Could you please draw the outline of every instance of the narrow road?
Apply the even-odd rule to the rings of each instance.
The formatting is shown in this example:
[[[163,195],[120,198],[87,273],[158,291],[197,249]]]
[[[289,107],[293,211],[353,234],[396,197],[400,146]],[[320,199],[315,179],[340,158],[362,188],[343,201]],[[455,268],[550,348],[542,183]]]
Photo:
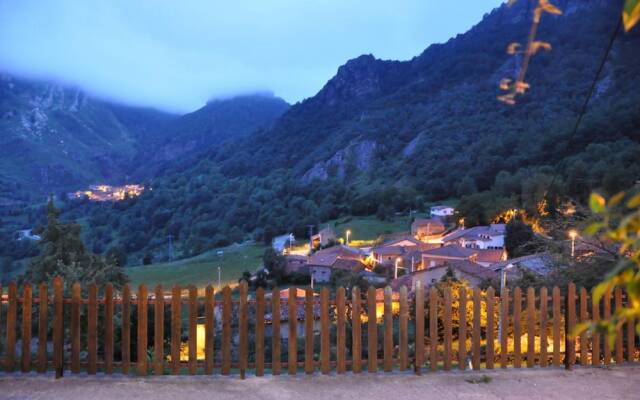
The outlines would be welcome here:
[[[0,374],[0,399],[63,399],[68,400],[145,399],[200,400],[212,398],[221,400],[232,399],[250,400],[257,399],[301,400],[376,399],[398,400],[425,399],[640,399],[640,365],[608,368],[578,368],[570,372],[560,369],[543,369],[499,370],[475,372],[443,372],[418,376],[400,373],[371,375],[364,373],[359,375],[329,376],[316,375],[312,377],[301,374],[295,377],[250,377],[242,382],[238,377],[172,376],[140,378],[117,376],[69,376],[57,381],[50,375],[38,376],[34,374],[29,376]]]

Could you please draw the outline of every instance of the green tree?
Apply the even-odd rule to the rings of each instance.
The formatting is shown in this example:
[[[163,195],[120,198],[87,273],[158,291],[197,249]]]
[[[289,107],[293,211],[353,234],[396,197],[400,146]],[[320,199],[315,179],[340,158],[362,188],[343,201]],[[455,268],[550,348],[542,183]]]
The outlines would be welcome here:
[[[532,228],[526,224],[518,217],[512,219],[506,224],[505,247],[510,258],[523,256],[529,254],[528,248],[534,238],[534,234]]]
[[[276,280],[277,283],[281,283],[285,277],[285,273],[286,261],[284,257],[276,252],[272,247],[268,247],[265,251],[263,255],[263,263],[264,267],[268,270],[271,278]]]
[[[47,224],[40,233],[42,239],[39,244],[41,248],[40,254],[31,262],[21,280],[33,283],[46,282],[51,283],[55,276],[61,276],[65,282],[78,282],[85,287],[92,282],[101,285],[111,281],[116,287],[120,287],[128,280],[122,268],[117,265],[106,263],[102,258],[87,251],[81,239],[81,226],[74,223],[64,224],[58,221],[59,211],[55,206],[51,198],[47,207]]]

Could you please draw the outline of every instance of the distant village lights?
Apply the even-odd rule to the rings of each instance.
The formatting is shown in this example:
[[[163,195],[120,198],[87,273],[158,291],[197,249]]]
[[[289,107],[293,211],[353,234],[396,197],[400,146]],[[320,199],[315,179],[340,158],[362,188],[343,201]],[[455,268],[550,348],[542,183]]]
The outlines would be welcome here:
[[[101,184],[99,185],[91,185],[88,190],[78,191],[67,194],[70,199],[76,198],[77,199],[86,198],[92,201],[96,201],[100,202],[105,201],[121,201],[126,199],[140,196],[144,191],[145,189],[143,185],[135,184],[128,184],[120,186],[113,186]]]

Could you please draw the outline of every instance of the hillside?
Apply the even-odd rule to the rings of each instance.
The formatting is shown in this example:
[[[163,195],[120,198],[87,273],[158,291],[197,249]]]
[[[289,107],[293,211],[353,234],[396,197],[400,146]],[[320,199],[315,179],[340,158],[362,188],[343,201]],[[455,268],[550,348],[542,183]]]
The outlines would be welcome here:
[[[73,204],[66,207],[66,218],[88,217],[89,241],[97,248],[120,246],[138,261],[143,253],[161,254],[168,234],[173,236],[181,256],[190,256],[246,238],[268,241],[272,235],[290,231],[303,238],[311,225],[346,215],[377,215],[384,218],[395,212],[425,208],[425,202],[464,197],[479,192],[491,194],[483,201],[499,212],[501,207],[522,206],[536,212],[536,205],[554,180],[557,194],[581,200],[593,188],[610,193],[631,186],[640,175],[640,117],[633,112],[640,99],[640,33],[619,33],[578,134],[573,137],[571,131],[619,16],[619,6],[605,0],[566,0],[559,3],[565,15],[544,17],[537,37],[552,44],[553,50],[534,57],[527,79],[532,88],[515,107],[497,102],[499,80],[518,73],[519,62],[505,53],[510,42],[525,41],[532,17],[528,2],[520,1],[513,7],[502,6],[490,13],[469,31],[441,44],[432,45],[410,61],[384,61],[367,54],[348,61],[316,95],[291,107],[270,128],[210,148],[194,163],[177,163],[153,180],[154,190],[137,199],[114,205],[112,209]]]
[[[265,94],[247,95],[221,100],[214,100],[195,112],[180,116],[149,109],[115,104],[96,99],[79,89],[57,83],[30,81],[2,74],[0,80],[0,174],[2,204],[10,204],[16,200],[43,199],[47,193],[75,190],[87,185],[103,182],[122,183],[133,177],[139,180],[144,180],[173,160],[180,158],[182,163],[224,140],[246,136],[258,129],[267,128],[287,109],[288,104],[281,99]]]
[[[199,155],[212,147],[228,140],[246,137],[258,130],[265,130],[271,127],[275,120],[288,109],[289,105],[283,100],[268,93],[258,93],[258,94],[238,96],[229,99],[213,100],[200,109],[170,121],[152,135],[147,135],[139,156],[147,161],[135,171],[134,176],[147,177],[152,176],[168,164],[187,165]]]
[[[121,120],[109,104],[92,98],[79,89],[53,83],[28,81],[1,74],[0,84],[0,181],[13,187],[12,196],[24,198],[36,190],[35,198],[41,199],[45,193],[85,184],[119,179],[127,173],[127,165],[136,153],[136,143],[142,134],[132,121]],[[139,124],[147,126],[168,121],[175,116],[151,110],[134,109],[128,112],[134,113]]]

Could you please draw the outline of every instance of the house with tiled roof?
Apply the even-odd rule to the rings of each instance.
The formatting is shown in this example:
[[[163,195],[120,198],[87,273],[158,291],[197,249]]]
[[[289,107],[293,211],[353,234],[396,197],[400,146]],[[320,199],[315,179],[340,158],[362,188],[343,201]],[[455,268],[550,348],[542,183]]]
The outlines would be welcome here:
[[[459,246],[460,245],[451,245],[449,246],[444,246],[422,252],[421,257],[421,265],[422,269],[426,269],[435,267],[451,261],[466,261],[477,262],[477,250]]]
[[[435,205],[437,206],[432,206],[430,209],[430,213],[432,217],[437,217],[444,218],[449,217],[454,215],[455,210],[453,207],[444,205]]]
[[[456,279],[468,281],[471,286],[479,286],[483,281],[498,278],[498,273],[479,264],[468,260],[455,260],[451,259],[437,265],[425,268],[400,277],[392,282],[392,287],[406,286],[412,290],[415,289],[416,284],[419,280],[423,287],[428,287],[438,282],[451,270]]]
[[[551,254],[543,252],[502,261],[491,265],[489,269],[497,273],[506,272],[508,277],[512,279],[521,277],[523,269],[541,276],[546,276],[552,272],[556,262]]]
[[[330,245],[331,243],[335,243],[337,237],[335,231],[331,227],[327,227],[322,229],[316,234],[311,237],[311,248],[315,249],[320,247],[324,247]]]
[[[505,224],[493,224],[486,226],[478,226],[470,228],[460,228],[444,236],[442,240],[444,245],[452,245],[456,244],[462,247],[481,249],[500,249],[504,248],[504,241],[506,229]]]
[[[372,258],[379,264],[391,265],[396,262],[397,259],[411,252],[426,250],[435,246],[421,241],[411,236],[405,236],[403,237],[394,239],[372,249]]]
[[[338,245],[326,249],[320,250],[309,256],[307,264],[311,277],[315,283],[329,282],[333,271],[337,269],[344,270],[348,270],[352,272],[359,272],[365,268],[364,262],[365,256],[361,250],[342,245]]]
[[[424,242],[439,242],[446,228],[442,220],[435,218],[416,218],[411,225],[411,235],[417,239]]]

